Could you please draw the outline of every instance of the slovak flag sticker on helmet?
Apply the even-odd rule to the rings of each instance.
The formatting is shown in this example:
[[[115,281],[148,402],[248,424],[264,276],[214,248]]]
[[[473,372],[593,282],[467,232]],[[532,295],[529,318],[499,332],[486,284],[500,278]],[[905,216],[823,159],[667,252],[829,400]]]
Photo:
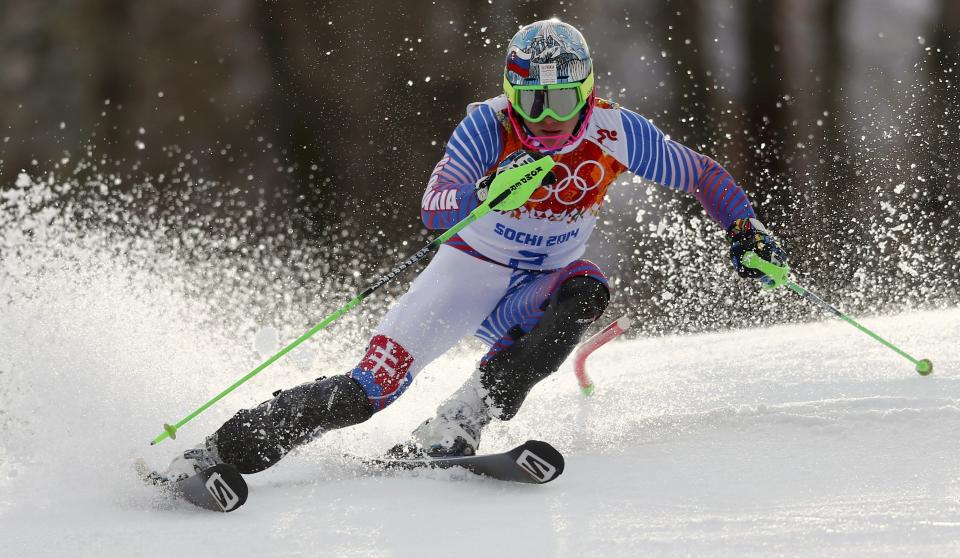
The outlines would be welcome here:
[[[509,53],[507,59],[507,70],[525,78],[529,77],[530,63],[530,58],[523,58],[521,53],[516,48],[512,48]]]

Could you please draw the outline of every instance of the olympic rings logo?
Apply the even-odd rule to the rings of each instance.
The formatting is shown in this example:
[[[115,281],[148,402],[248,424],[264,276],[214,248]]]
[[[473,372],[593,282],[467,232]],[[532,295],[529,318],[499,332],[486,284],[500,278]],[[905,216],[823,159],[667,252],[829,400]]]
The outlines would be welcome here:
[[[542,202],[554,197],[561,205],[572,206],[578,204],[584,199],[588,192],[596,189],[603,182],[605,175],[605,169],[600,163],[594,160],[588,160],[580,163],[572,173],[565,163],[556,162],[554,169],[562,167],[567,175],[553,184],[543,184],[527,201],[532,202]],[[588,165],[592,165],[600,170],[600,174],[596,181],[589,185],[590,175],[589,169],[583,173],[588,177],[581,176],[581,170]],[[576,189],[575,199],[565,200],[561,194],[566,192],[571,186]]]

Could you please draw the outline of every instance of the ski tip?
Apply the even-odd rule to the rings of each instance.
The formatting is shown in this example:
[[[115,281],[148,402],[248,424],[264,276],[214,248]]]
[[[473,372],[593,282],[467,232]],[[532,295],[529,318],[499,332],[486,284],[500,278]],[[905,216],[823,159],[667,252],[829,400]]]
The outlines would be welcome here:
[[[632,324],[632,320],[626,315],[619,318],[616,322],[617,325],[621,330],[626,331]]]
[[[549,482],[557,478],[564,471],[565,461],[561,453],[547,442],[536,440],[529,440],[521,446],[522,451],[516,462],[523,468],[540,484]]]
[[[923,359],[918,361],[916,365],[916,370],[921,376],[925,376],[930,375],[933,371],[933,366],[932,362],[928,359]]]
[[[248,494],[248,488],[241,474],[231,465],[224,463],[220,463],[176,484],[178,493],[187,501],[199,507],[213,511],[227,513],[236,510],[246,502]]]
[[[595,390],[595,384],[591,383],[585,386],[581,386],[581,392],[582,392],[584,396],[591,396],[594,394]]]

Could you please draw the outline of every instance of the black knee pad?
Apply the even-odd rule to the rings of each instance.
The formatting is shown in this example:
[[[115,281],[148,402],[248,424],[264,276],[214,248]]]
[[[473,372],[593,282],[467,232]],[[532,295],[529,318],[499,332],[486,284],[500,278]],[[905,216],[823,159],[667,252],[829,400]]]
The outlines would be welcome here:
[[[224,424],[211,438],[222,460],[235,466],[241,473],[248,474],[264,470],[277,462],[293,448],[309,441],[322,432],[363,422],[372,416],[373,411],[365,392],[357,382],[348,376],[334,376],[299,385],[293,388],[276,392],[273,398],[252,409],[241,410]]]
[[[502,351],[480,367],[482,385],[487,391],[487,399],[495,415],[502,420],[509,420],[517,413],[525,398],[534,385],[556,371],[580,341],[588,326],[602,315],[609,301],[609,290],[604,284],[590,277],[574,277],[564,282],[548,301],[540,322],[531,332],[524,334],[518,330],[511,333],[515,340],[512,346]]]
[[[591,277],[582,276],[571,278],[564,282],[553,296],[548,305],[548,311],[552,305],[556,310],[553,321],[562,323],[555,326],[558,334],[566,336],[563,340],[579,343],[581,336],[588,326],[601,316],[608,304],[610,296],[608,286]],[[544,319],[548,318],[545,312]]]

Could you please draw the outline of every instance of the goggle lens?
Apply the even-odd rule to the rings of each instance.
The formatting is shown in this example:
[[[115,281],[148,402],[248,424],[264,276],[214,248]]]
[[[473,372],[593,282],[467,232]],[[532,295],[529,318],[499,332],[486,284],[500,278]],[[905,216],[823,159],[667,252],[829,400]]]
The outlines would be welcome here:
[[[517,94],[519,107],[524,116],[533,119],[540,118],[546,109],[549,109],[558,116],[560,120],[567,120],[575,115],[580,104],[578,88],[565,88],[546,90],[541,89],[531,90],[518,90]]]

